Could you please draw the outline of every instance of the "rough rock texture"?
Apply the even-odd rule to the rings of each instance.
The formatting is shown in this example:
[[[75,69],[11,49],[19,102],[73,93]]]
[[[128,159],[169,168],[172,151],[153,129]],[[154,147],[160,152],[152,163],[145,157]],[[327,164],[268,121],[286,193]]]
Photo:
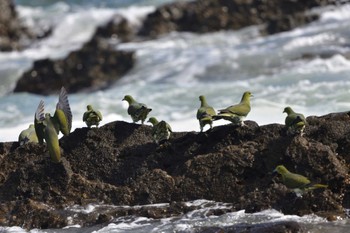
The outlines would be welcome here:
[[[263,33],[272,34],[293,29],[293,28],[304,25],[318,18],[318,16],[310,14],[309,10],[314,7],[340,3],[339,1],[333,0],[312,0],[308,1],[298,0],[286,0],[282,1],[278,0],[202,0],[198,1],[172,3],[159,7],[155,12],[148,15],[139,33],[141,35],[155,37],[159,35],[173,31],[185,31],[202,33],[223,30],[235,30],[254,25],[264,25]]]
[[[350,208],[350,179],[349,175],[350,155],[350,113],[339,113],[318,117],[308,117],[305,136],[288,136],[283,125],[277,124],[258,126],[255,122],[247,121],[245,127],[229,125],[219,126],[203,133],[191,132],[178,132],[173,134],[169,141],[161,145],[156,145],[152,140],[150,126],[121,122],[111,122],[100,128],[78,128],[68,136],[59,139],[63,155],[62,163],[57,164],[51,163],[45,145],[31,144],[19,146],[17,142],[0,143],[0,225],[18,225],[30,228],[60,227],[70,224],[88,225],[109,222],[113,217],[134,214],[156,218],[175,215],[191,210],[183,201],[205,199],[230,203],[226,210],[211,213],[218,215],[228,212],[244,209],[248,212],[255,212],[270,208],[274,208],[284,213],[301,215],[313,213],[333,219],[344,214],[343,208]],[[282,163],[291,171],[302,174],[317,182],[330,185],[328,189],[320,189],[306,193],[300,198],[282,184],[279,177],[272,174],[273,168]],[[171,203],[162,209],[145,208],[141,209],[111,209],[89,214],[76,213],[69,223],[67,217],[72,211],[66,208],[76,204],[84,206],[89,203],[100,203],[118,205],[130,205],[160,203]],[[297,227],[289,224],[280,227]]]

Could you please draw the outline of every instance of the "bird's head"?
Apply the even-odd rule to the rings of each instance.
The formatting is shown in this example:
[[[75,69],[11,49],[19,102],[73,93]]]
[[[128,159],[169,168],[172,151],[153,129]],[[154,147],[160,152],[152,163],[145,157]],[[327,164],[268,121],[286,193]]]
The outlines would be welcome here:
[[[91,105],[87,105],[87,110],[90,111],[93,109]]]
[[[199,95],[199,99],[201,102],[205,101],[205,96],[201,95],[200,97]]]
[[[249,101],[251,96],[252,98],[253,96],[253,95],[250,91],[246,91],[246,93],[245,91],[242,97],[242,100],[240,101]]]
[[[289,114],[293,112],[292,108],[290,107],[285,107],[283,113],[285,113]]]
[[[273,171],[274,172],[276,172],[283,175],[284,174],[288,173],[289,172],[286,167],[282,165],[278,165]]]
[[[125,95],[123,99],[124,100],[128,102],[129,104],[135,101],[131,95]]]
[[[158,120],[154,117],[150,117],[148,121],[149,122],[153,124],[151,125],[154,125],[158,123]]]

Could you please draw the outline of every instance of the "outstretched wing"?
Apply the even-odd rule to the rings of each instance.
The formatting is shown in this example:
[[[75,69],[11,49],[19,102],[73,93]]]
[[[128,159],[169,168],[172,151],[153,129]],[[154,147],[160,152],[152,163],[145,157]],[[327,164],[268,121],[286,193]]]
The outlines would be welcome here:
[[[66,91],[64,87],[62,87],[61,90],[59,97],[59,100],[56,106],[55,116],[54,114],[54,116],[59,123],[61,132],[65,135],[67,135],[70,133],[72,125],[72,115],[68,99],[68,96]]]
[[[45,126],[43,122],[45,119],[44,106],[44,102],[42,99],[39,103],[39,104],[35,113],[34,120],[35,131],[38,138],[38,140],[40,144],[43,144],[44,134],[44,132]]]

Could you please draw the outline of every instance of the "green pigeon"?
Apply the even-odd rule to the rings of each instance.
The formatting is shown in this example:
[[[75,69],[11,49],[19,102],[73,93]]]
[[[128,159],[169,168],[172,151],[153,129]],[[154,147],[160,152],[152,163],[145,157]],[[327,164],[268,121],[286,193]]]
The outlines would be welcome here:
[[[25,144],[29,142],[39,143],[38,138],[35,131],[34,124],[30,124],[28,128],[28,129],[23,130],[20,134],[18,140],[20,144],[21,145]]]
[[[172,130],[169,124],[163,120],[159,122],[155,117],[150,117],[152,118],[149,118],[148,122],[152,123],[153,126],[152,131],[152,135],[154,139],[154,141],[158,144],[163,142],[169,139],[172,132]]]
[[[291,107],[286,107],[283,112],[283,113],[287,113],[286,119],[285,120],[285,124],[288,130],[288,133],[295,134],[299,133],[302,134],[306,124],[306,120],[303,114],[294,112]]]
[[[96,125],[94,126],[98,127],[99,123],[102,119],[102,115],[99,110],[94,110],[91,105],[87,105],[87,110],[83,115],[83,120],[90,129],[92,125]]]
[[[61,157],[59,142],[58,137],[59,132],[58,129],[59,129],[58,124],[53,116],[52,118],[49,112],[45,114],[45,119],[43,123],[45,125],[44,136],[48,150],[49,150],[50,157],[53,162],[57,163],[60,161]]]
[[[62,86],[55,112],[53,117],[48,113],[44,114],[44,102],[40,101],[39,105],[35,114],[35,130],[38,137],[39,142],[42,143],[45,139],[51,158],[53,162],[59,162],[61,157],[60,153],[60,149],[58,139],[58,135],[60,131],[65,135],[69,134],[71,130],[72,120],[72,115],[70,107],[66,90]]]
[[[210,129],[212,128],[213,116],[217,114],[216,113],[213,107],[209,106],[204,95],[198,96],[201,103],[201,105],[197,112],[197,118],[199,121],[201,133],[203,130],[204,126],[208,124],[210,125]]]
[[[279,173],[282,177],[282,181],[284,185],[286,185],[287,188],[292,189],[297,193],[302,193],[302,192],[311,190],[319,188],[325,188],[329,187],[327,185],[319,184],[311,184],[310,180],[304,176],[297,174],[288,171],[286,167],[282,165],[278,165],[273,171]]]
[[[219,113],[212,118],[215,120],[224,119],[230,121],[234,124],[237,124],[244,125],[243,120],[248,114],[249,113],[251,109],[250,104],[250,97],[254,96],[250,93],[252,92],[246,91],[243,95],[241,100],[239,104],[233,105],[221,110],[219,110]]]
[[[127,111],[128,113],[131,117],[134,123],[135,123],[141,120],[141,123],[144,124],[145,119],[146,121],[147,116],[152,109],[148,108],[145,104],[137,102],[132,96],[128,95],[127,95],[122,99],[128,102],[129,106]]]

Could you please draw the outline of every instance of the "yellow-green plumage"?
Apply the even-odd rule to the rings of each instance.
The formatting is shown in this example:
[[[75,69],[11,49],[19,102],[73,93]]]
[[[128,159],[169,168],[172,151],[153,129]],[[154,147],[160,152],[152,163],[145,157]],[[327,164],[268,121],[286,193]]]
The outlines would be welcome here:
[[[51,158],[53,162],[59,162],[61,157],[59,143],[58,139],[58,135],[60,131],[65,135],[67,135],[70,133],[72,124],[72,115],[70,107],[66,90],[62,87],[60,92],[59,99],[58,104],[57,102],[55,113],[53,117],[48,113],[44,114],[44,102],[41,100],[39,104],[35,114],[35,118],[34,122],[35,126],[35,130],[38,137],[39,142],[41,143],[45,140]]]
[[[34,124],[30,124],[28,128],[28,129],[22,131],[19,136],[18,140],[20,144],[21,145],[25,144],[29,142],[39,143],[38,138],[36,134]]]
[[[199,121],[200,127],[200,131],[202,132],[205,125],[209,124],[210,125],[210,129],[212,128],[213,118],[214,115],[216,115],[214,108],[209,105],[208,104],[206,100],[205,96],[202,95],[198,97],[201,103],[200,107],[197,111],[197,118]]]
[[[251,109],[250,102],[250,97],[252,96],[252,92],[246,91],[243,95],[239,104],[233,105],[221,110],[219,110],[219,113],[215,116],[212,118],[215,120],[224,119],[230,121],[234,124],[239,124],[243,125],[243,120],[249,113]]]
[[[152,131],[152,136],[154,140],[157,144],[167,140],[170,138],[172,131],[172,130],[169,124],[163,120],[159,122],[155,117],[150,117],[152,118],[149,118],[148,122],[152,123],[153,126]]]
[[[99,123],[102,119],[102,115],[99,110],[94,110],[92,106],[91,105],[87,105],[87,111],[85,112],[83,116],[83,120],[90,129],[92,125],[96,125],[94,126],[98,127]]]
[[[59,100],[56,106],[56,110],[54,116],[53,116],[56,120],[57,121],[59,126],[59,130],[65,135],[67,135],[70,133],[72,125],[72,115],[68,99],[68,96],[66,91],[64,87],[62,87],[61,90],[59,97]]]
[[[150,111],[152,111],[152,109],[148,108],[145,104],[137,102],[132,96],[128,95],[127,95],[122,99],[128,102],[129,106],[127,111],[128,113],[131,117],[134,123],[138,122],[140,120],[143,125]]]
[[[311,182],[307,177],[288,171],[286,167],[282,165],[280,165],[275,168],[274,172],[276,172],[280,174],[281,175],[283,184],[286,185],[287,188],[296,190],[307,191],[318,188],[325,188],[329,187],[327,185],[317,184],[311,184]]]
[[[291,107],[286,107],[283,112],[288,114],[287,115],[285,120],[285,124],[289,132],[293,134],[299,133],[303,133],[306,123],[306,120],[303,114],[294,112]]]

